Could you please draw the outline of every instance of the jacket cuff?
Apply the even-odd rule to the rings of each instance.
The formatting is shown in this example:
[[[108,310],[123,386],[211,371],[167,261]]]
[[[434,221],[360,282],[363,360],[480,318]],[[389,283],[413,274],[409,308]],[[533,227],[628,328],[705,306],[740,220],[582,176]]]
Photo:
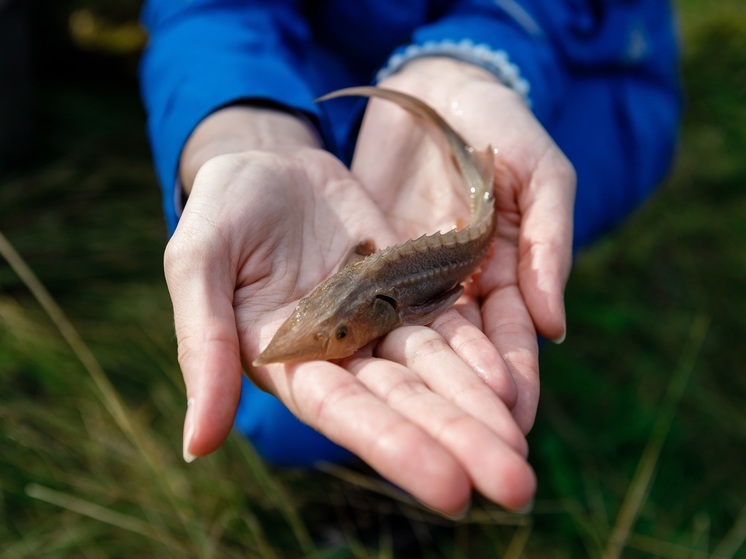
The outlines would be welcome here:
[[[481,67],[493,73],[501,82],[515,90],[529,103],[537,119],[545,124],[554,111],[565,87],[565,76],[548,40],[536,23],[530,28],[494,5],[474,10],[450,14],[435,22],[415,31],[411,45],[397,49],[381,71],[381,76],[389,75],[410,60],[424,56],[449,56]]]
[[[397,50],[389,59],[386,65],[376,74],[376,81],[380,82],[397,71],[412,60],[433,56],[440,56],[452,58],[478,66],[490,72],[504,84],[512,89],[521,96],[529,107],[532,105],[530,94],[530,84],[521,75],[520,69],[510,61],[508,54],[503,50],[493,50],[486,44],[475,45],[471,40],[465,39],[457,43],[450,40],[437,41],[428,41],[421,45],[410,45],[405,48]]]
[[[148,132],[151,140],[154,162],[163,194],[162,199],[169,232],[174,229],[178,217],[174,189],[177,184],[178,165],[182,150],[190,134],[203,119],[220,108],[238,102],[254,100],[266,100],[313,116],[319,113],[313,102],[314,94],[295,66],[292,51],[281,55],[274,47],[274,39],[249,30],[229,12],[184,16],[162,22],[143,56],[140,68],[142,94],[148,115]],[[205,33],[206,26],[221,31]]]

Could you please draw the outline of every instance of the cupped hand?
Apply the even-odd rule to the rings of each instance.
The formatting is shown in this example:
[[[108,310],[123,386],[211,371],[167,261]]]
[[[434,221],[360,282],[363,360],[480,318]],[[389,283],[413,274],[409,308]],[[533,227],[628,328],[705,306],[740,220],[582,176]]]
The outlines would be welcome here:
[[[379,84],[420,97],[438,111],[475,149],[495,149],[497,238],[479,273],[456,308],[441,316],[432,326],[444,342],[487,383],[510,409],[517,423],[527,433],[534,421],[539,393],[537,333],[559,342],[566,335],[563,293],[571,266],[572,226],[575,180],[573,168],[533,115],[523,99],[481,69],[455,60],[432,58],[412,62],[401,72]],[[444,154],[448,147],[434,140],[442,135],[390,102],[374,99],[369,104],[358,141],[352,169],[402,239],[438,229],[445,231],[468,220],[469,204],[463,181]],[[379,348],[378,355],[412,367],[419,354],[401,352],[393,341],[403,334],[395,331]]]
[[[274,150],[256,150],[213,157],[200,167],[179,225],[165,252],[165,272],[174,307],[179,360],[186,381],[189,406],[185,427],[185,456],[200,456],[215,450],[229,433],[238,401],[242,368],[262,388],[276,395],[297,417],[362,458],[384,476],[433,509],[454,515],[464,509],[474,488],[505,507],[523,508],[534,494],[535,478],[526,460],[527,442],[503,401],[433,330],[426,328],[401,328],[382,342],[381,358],[362,352],[340,363],[318,361],[291,365],[249,366],[302,297],[338,268],[358,241],[372,237],[380,247],[400,239],[363,187],[338,160],[322,150],[310,147]]]

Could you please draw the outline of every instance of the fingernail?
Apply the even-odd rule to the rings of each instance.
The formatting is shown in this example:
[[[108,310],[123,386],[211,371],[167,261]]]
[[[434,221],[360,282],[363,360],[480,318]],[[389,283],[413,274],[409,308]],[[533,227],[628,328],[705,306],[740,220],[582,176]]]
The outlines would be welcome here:
[[[471,501],[468,501],[464,507],[461,510],[454,514],[445,514],[445,516],[451,520],[455,521],[459,521],[464,519],[468,514],[470,510],[471,506]]]
[[[194,400],[190,398],[187,402],[187,409],[184,427],[183,450],[183,458],[186,463],[191,463],[198,457],[190,453],[189,448],[194,432],[194,428],[192,416],[193,416],[193,406]]]
[[[438,509],[425,505],[428,508],[439,515],[443,516],[447,519],[454,521],[459,521],[464,519],[468,514],[470,510],[471,506],[471,501],[469,500],[462,509],[454,513],[448,513]]]
[[[562,333],[560,336],[556,338],[551,340],[553,343],[558,345],[563,343],[565,340],[567,332],[566,321],[566,319],[564,325],[563,323],[563,328]]]
[[[509,512],[519,515],[527,515],[531,513],[534,509],[535,501],[532,499],[528,504],[523,507],[519,509],[509,509]]]

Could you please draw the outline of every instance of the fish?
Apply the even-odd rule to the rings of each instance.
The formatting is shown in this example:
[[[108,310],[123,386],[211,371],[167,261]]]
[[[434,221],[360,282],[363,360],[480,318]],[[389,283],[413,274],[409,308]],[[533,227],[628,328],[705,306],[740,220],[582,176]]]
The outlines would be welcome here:
[[[485,257],[493,241],[497,222],[494,199],[495,152],[490,145],[483,151],[475,150],[432,108],[420,99],[396,90],[370,86],[361,86],[337,90],[318,99],[324,101],[344,96],[378,97],[396,103],[417,117],[433,124],[444,136],[470,196],[471,211],[468,223],[463,227],[422,236],[376,251],[369,247],[370,255],[358,257],[321,283],[299,302],[292,314],[280,327],[268,345],[253,362],[253,366],[319,360],[343,359],[402,325],[427,325],[452,306],[464,291],[463,282],[469,279]]]

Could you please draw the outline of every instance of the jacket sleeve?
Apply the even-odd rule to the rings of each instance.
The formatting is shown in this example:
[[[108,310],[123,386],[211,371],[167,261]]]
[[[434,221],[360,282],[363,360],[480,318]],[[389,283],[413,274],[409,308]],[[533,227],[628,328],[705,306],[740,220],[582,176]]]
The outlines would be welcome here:
[[[682,105],[678,63],[679,49],[673,12],[668,0],[460,0],[454,2],[430,23],[419,28],[412,35],[414,52],[447,42],[463,41],[508,58],[510,70],[523,78],[533,112],[574,164],[578,175],[576,211],[576,247],[584,244],[615,224],[636,207],[663,178],[669,169],[675,148]],[[406,57],[407,47],[403,47],[393,56]]]
[[[394,69],[411,58],[432,55],[452,56],[482,66],[496,74],[505,81],[514,81],[514,76],[505,76],[498,66],[504,66],[526,83],[528,88],[525,94],[538,118],[543,121],[556,104],[557,94],[566,80],[556,43],[550,40],[537,18],[524,6],[527,2],[491,0],[458,0],[449,3],[428,23],[413,31],[411,38],[412,44],[400,47],[389,60],[389,69],[393,63]],[[509,10],[503,4],[510,4]],[[388,69],[384,68],[383,75]]]
[[[270,0],[244,3],[227,0],[148,0],[142,14],[150,39],[140,65],[141,92],[148,116],[148,128],[156,169],[163,192],[163,202],[169,232],[175,228],[179,207],[175,198],[179,193],[175,187],[180,153],[189,135],[201,120],[221,106],[244,99],[267,99],[314,115],[313,95],[302,74],[300,58],[308,39],[308,32],[293,0]]]
[[[535,114],[543,122],[549,120],[561,107],[568,80],[581,76],[627,75],[651,82],[678,95],[678,47],[672,11],[668,0],[558,0],[550,2],[543,0],[457,0],[449,3],[431,22],[416,29],[412,35],[412,45],[425,46],[446,41],[453,43],[465,41],[477,46],[482,45],[494,51],[503,51],[530,85],[530,95]],[[393,56],[405,55],[407,49],[404,45]]]

